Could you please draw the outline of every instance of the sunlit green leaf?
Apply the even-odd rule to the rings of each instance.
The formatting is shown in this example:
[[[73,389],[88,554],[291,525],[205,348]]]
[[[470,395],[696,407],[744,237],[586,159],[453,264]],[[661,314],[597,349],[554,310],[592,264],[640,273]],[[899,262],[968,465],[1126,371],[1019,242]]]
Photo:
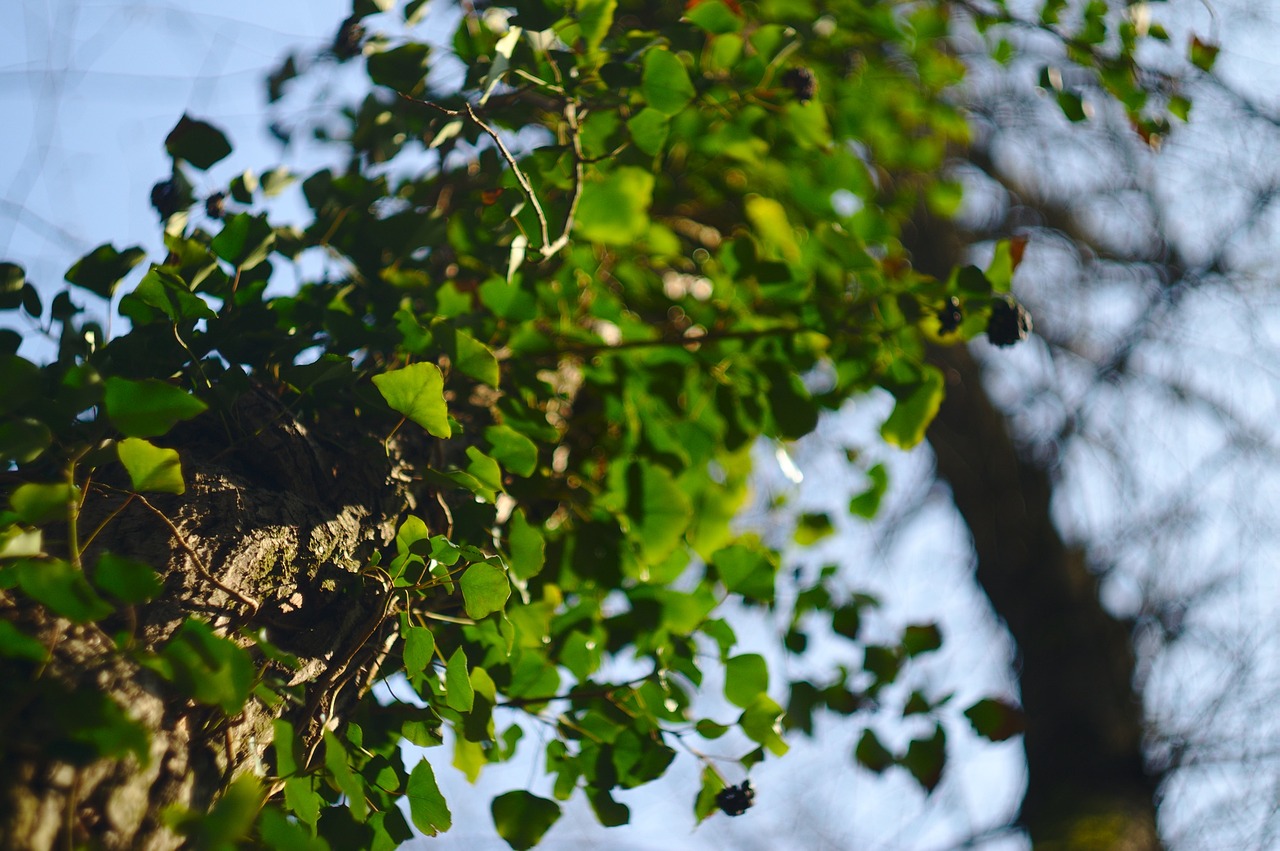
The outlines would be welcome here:
[[[415,827],[427,836],[434,836],[449,829],[452,824],[452,816],[446,801],[439,789],[432,766],[427,759],[423,757],[414,767],[409,777],[406,793],[409,803],[410,817]]]
[[[108,416],[116,427],[125,435],[131,437],[152,437],[166,434],[177,422],[195,417],[207,409],[207,405],[181,389],[157,379],[134,381],[112,376],[105,380],[105,403]]]
[[[465,609],[469,618],[479,619],[502,609],[510,595],[510,584],[505,572],[500,568],[486,562],[479,562],[470,566],[463,574],[459,583],[464,597]]]
[[[424,428],[435,437],[448,438],[451,434],[446,403],[443,397],[443,377],[438,367],[429,363],[416,363],[402,369],[373,376],[373,382],[390,407]]]
[[[141,438],[126,438],[117,444],[118,456],[129,474],[133,489],[140,492],[157,492],[182,494],[185,490],[180,461],[176,450],[158,447]]]

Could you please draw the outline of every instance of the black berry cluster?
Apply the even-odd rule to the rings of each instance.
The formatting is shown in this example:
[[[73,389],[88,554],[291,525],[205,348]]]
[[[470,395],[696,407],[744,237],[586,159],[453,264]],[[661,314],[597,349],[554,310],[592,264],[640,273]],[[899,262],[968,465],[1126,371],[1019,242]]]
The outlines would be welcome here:
[[[162,220],[166,220],[185,206],[183,202],[183,193],[175,180],[171,179],[159,182],[153,186],[150,195],[151,204],[158,212]]]
[[[718,792],[716,798],[716,804],[724,813],[730,816],[736,816],[744,814],[754,803],[755,792],[751,785],[749,780],[744,780],[740,786],[730,785]]]
[[[782,84],[790,89],[796,99],[803,104],[812,100],[816,93],[818,84],[815,75],[809,68],[802,67],[788,69],[781,77]]]
[[[940,333],[944,335],[953,333],[957,330],[964,318],[959,301],[955,296],[949,297],[946,303],[937,313]]]
[[[997,298],[994,302],[987,327],[988,340],[994,345],[1002,347],[1011,346],[1027,338],[1032,328],[1032,320],[1028,311],[1020,304],[1011,298]]]
[[[221,192],[215,192],[205,199],[204,206],[206,214],[212,219],[221,219],[226,215],[225,194]]]
[[[350,59],[360,53],[365,33],[365,29],[359,17],[352,15],[343,21],[331,47],[332,54],[341,60]]]

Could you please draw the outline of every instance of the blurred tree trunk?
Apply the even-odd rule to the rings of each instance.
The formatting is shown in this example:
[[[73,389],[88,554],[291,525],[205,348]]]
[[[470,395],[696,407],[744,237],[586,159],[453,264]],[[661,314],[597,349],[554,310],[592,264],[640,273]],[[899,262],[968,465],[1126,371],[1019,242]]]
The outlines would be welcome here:
[[[1128,627],[1101,607],[1097,582],[1082,550],[1066,545],[1051,519],[1053,483],[1048,471],[1022,452],[983,386],[981,368],[966,347],[936,348],[931,359],[946,373],[946,398],[928,434],[940,477],[949,484],[955,504],[972,536],[978,581],[1018,647],[1018,679],[1027,722],[1025,745],[1029,780],[1019,819],[1037,849],[1155,849],[1162,848],[1156,828],[1156,781],[1144,768],[1142,703],[1134,691],[1135,660]],[[961,238],[951,226],[922,214],[907,239],[918,269],[942,276],[963,259]]]

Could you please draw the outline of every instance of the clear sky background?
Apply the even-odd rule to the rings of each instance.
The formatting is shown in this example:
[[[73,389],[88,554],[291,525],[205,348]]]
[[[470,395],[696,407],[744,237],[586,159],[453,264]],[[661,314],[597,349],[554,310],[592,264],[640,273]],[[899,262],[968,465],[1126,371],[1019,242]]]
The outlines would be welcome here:
[[[3,0],[0,14],[0,260],[18,262],[44,293],[52,293],[73,261],[102,242],[144,246],[153,260],[162,256],[157,215],[148,202],[151,186],[170,171],[162,140],[184,111],[222,127],[237,150],[202,179],[197,195],[217,190],[241,169],[265,170],[279,162],[283,150],[268,132],[264,76],[290,50],[312,53],[328,43],[351,4],[333,0],[249,3],[242,0]],[[634,827],[602,833],[580,800],[547,837],[546,848],[725,849],[778,848],[945,849],[1002,823],[1017,806],[1024,770],[1016,744],[979,744],[954,726],[954,759],[939,790],[927,801],[901,771],[878,778],[852,766],[851,753],[862,726],[846,723],[821,723],[817,741],[797,743],[795,755],[752,772],[761,805],[742,818],[716,817],[693,832],[691,813],[697,766],[691,758],[678,761],[669,779],[619,797],[632,806]],[[1011,693],[1011,648],[972,581],[967,537],[945,493],[932,485],[930,456],[877,450],[891,466],[894,485],[884,518],[874,528],[841,516],[850,494],[863,486],[844,463],[844,446],[871,446],[884,401],[872,398],[825,422],[819,433],[791,450],[806,481],[790,484],[767,452],[760,455],[761,491],[789,493],[790,511],[830,509],[842,532],[793,562],[808,569],[833,559],[845,565],[849,586],[879,594],[890,605],[870,629],[888,631],[910,622],[938,620],[948,640],[942,653],[922,661],[911,685],[957,691],[956,711],[986,693]],[[1203,496],[1226,507],[1198,538],[1178,537],[1183,550],[1166,556],[1166,581],[1176,584],[1203,575],[1179,563],[1218,564],[1235,590],[1204,611],[1205,630],[1231,620],[1268,625],[1232,639],[1267,663],[1259,676],[1277,690],[1275,543],[1259,534],[1253,512],[1274,513],[1277,476],[1255,462],[1248,478],[1225,466],[1203,481]],[[1172,336],[1187,353],[1227,369],[1240,392],[1227,394],[1275,442],[1276,321],[1262,339],[1234,324],[1231,299],[1208,299]],[[486,802],[509,788],[550,789],[535,765],[525,762],[488,769],[477,791],[450,768],[437,768],[455,814],[453,833],[422,848],[505,848],[493,835]],[[1230,192],[1184,175],[1215,169],[1226,186],[1237,169],[1255,169],[1267,150],[1257,138],[1211,128],[1170,149],[1189,187],[1188,205],[1229,204]],[[1149,476],[1176,481],[1215,439],[1212,422],[1174,421],[1153,401],[1130,408],[1098,409],[1098,416],[1126,429],[1139,422],[1157,450]],[[1225,690],[1207,675],[1223,667],[1212,653],[1187,650],[1148,656],[1160,692],[1151,712],[1179,718],[1174,702],[1194,698],[1195,682],[1209,698]],[[1061,509],[1064,526],[1080,535],[1105,534],[1125,498],[1109,475],[1068,471]],[[1263,32],[1277,33],[1273,13],[1254,11],[1223,35],[1239,78],[1265,92],[1277,69]],[[1219,801],[1237,778],[1224,767],[1169,790],[1189,818],[1197,801]],[[1275,241],[1239,247],[1252,263],[1251,306],[1278,317],[1266,288]],[[1136,564],[1113,576],[1107,587],[1118,608],[1139,606],[1153,574],[1150,564]],[[1042,353],[1028,348],[1004,362],[1006,397],[1013,399],[1045,369]],[[748,650],[765,652],[775,642],[769,623],[739,629]],[[790,533],[787,518],[757,510],[747,520],[780,539]],[[891,718],[871,724],[895,745],[920,731]],[[974,844],[990,851],[1025,848],[1018,836],[994,835]],[[1225,555],[1223,542],[1248,529],[1250,553]],[[1200,381],[1198,366],[1162,355],[1172,373]],[[287,160],[304,166],[325,154],[306,146],[287,152]],[[825,662],[860,662],[836,642],[823,649]],[[1072,469],[1107,470],[1097,458],[1077,457]],[[1212,232],[1178,220],[1190,241]],[[1251,747],[1247,734],[1228,740],[1237,755]],[[439,767],[451,758],[445,748],[428,753]],[[343,86],[341,73],[321,77],[320,85]],[[1255,505],[1240,508],[1243,482]],[[1255,693],[1246,706],[1271,707]],[[789,663],[770,652],[780,671]]]

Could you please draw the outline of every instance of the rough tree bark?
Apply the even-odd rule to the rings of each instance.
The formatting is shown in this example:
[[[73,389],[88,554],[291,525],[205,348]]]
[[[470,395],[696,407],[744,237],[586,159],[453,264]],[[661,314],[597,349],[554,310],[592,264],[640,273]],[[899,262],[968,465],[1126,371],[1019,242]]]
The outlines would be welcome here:
[[[86,553],[86,565],[102,550],[139,559],[157,568],[166,585],[160,597],[119,617],[107,631],[40,615],[41,607],[23,606],[0,590],[0,614],[55,649],[49,662],[30,673],[44,688],[23,702],[6,701],[0,715],[0,847],[47,850],[90,842],[107,849],[171,849],[183,841],[161,818],[168,806],[205,810],[231,779],[246,772],[266,773],[263,763],[276,717],[291,720],[303,742],[304,758],[311,754],[323,731],[373,678],[393,607],[381,579],[363,570],[372,550],[394,538],[394,520],[416,502],[405,466],[377,440],[360,435],[355,427],[319,441],[264,390],[245,394],[233,409],[210,413],[170,434],[166,442],[178,448],[188,486],[184,495],[141,501],[105,484],[90,485],[81,521],[82,531],[105,524]],[[273,705],[253,696],[239,716],[223,721],[221,713],[190,701],[127,655],[112,652],[117,641],[143,652],[161,647],[187,615],[199,616],[228,638],[263,629],[272,644],[298,657],[296,668],[256,658],[263,678],[273,678],[288,698]],[[56,739],[61,723],[47,724],[86,690],[108,695],[146,727],[151,737],[149,760],[77,760],[73,743]]]

